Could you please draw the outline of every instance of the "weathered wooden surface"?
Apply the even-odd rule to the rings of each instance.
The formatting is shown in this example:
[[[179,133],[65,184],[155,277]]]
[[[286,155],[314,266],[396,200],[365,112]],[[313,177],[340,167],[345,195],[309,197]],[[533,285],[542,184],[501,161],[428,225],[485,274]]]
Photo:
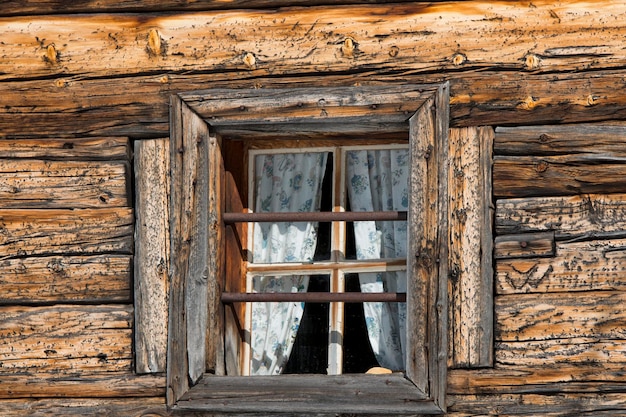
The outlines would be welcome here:
[[[414,413],[418,405],[429,397],[422,395],[402,374],[389,375],[340,375],[336,376],[288,375],[269,377],[257,376],[248,378],[236,377],[217,377],[207,376],[196,386],[191,394],[183,397],[176,405],[176,409],[187,410],[227,411],[236,413],[261,412],[272,414],[288,405],[288,411],[294,413],[370,413],[390,415]],[[236,395],[237,401],[231,400]]]
[[[591,291],[582,293],[556,293],[503,295],[495,297],[496,339],[500,341],[524,341],[558,339],[578,337],[594,337],[606,339],[626,339],[626,312],[622,307],[626,299],[626,293],[618,291]]]
[[[626,230],[626,194],[591,194],[574,196],[504,199],[496,201],[495,224],[497,234],[513,234],[534,232],[553,231],[557,240],[569,238],[592,237],[608,237],[621,234]]]
[[[100,305],[86,306],[57,305],[46,307],[0,307],[0,374],[25,374],[35,375],[40,372],[80,375],[84,371],[117,372],[130,370],[132,361],[132,307],[128,305]]]
[[[0,140],[0,158],[34,158],[56,160],[64,159],[65,160],[130,160],[130,148],[128,138],[118,137],[105,137],[97,138],[45,138],[44,140],[38,139]]]
[[[25,402],[33,398],[71,398],[79,395],[83,398],[108,398],[149,397],[158,396],[163,397],[165,393],[165,379],[163,375],[148,374],[144,375],[137,375],[128,370],[124,372],[86,372],[79,374],[63,374],[56,371],[49,373],[40,372],[35,375],[27,375],[16,373],[11,373],[7,375],[0,375],[0,399],[8,399],[23,398]]]
[[[554,258],[513,259],[499,260],[496,264],[495,289],[498,294],[506,294],[532,292],[570,292],[606,290],[626,290],[626,282],[623,277],[626,272],[626,241],[622,239],[612,239],[581,242],[556,242]]]
[[[448,191],[449,199],[449,221],[450,271],[448,285],[450,343],[448,367],[469,367],[488,366],[492,365],[493,339],[493,280],[492,257],[493,238],[492,233],[493,206],[491,201],[492,195],[490,184],[493,136],[493,130],[489,128],[465,128],[461,129],[450,129],[449,142],[449,156],[450,166]]]
[[[4,259],[37,255],[60,254],[89,254],[115,252],[130,254],[132,250],[133,224],[133,213],[131,208],[115,208],[113,209],[81,209],[77,210],[65,209],[46,210],[42,209],[23,210],[19,209],[6,209],[0,210],[0,259]]]
[[[128,255],[109,255],[77,256],[50,256],[7,259],[0,261],[0,304],[26,304],[59,302],[63,303],[76,301],[86,303],[131,302],[131,285],[132,279],[131,272],[132,258]]]
[[[53,161],[20,159],[0,159],[0,208],[67,208],[130,207],[129,200],[128,178],[130,169],[126,162],[84,161]]]
[[[626,119],[626,99],[619,93],[623,77],[622,27],[600,23],[623,19],[624,4],[604,0],[601,7],[579,4],[469,2],[435,5],[342,6],[275,11],[245,11],[169,14],[119,15],[114,18],[96,14],[73,18],[48,16],[0,19],[4,59],[3,107],[0,111],[0,130],[6,137],[24,137],[52,130],[70,135],[111,133],[145,137],[167,134],[167,97],[173,92],[212,87],[259,87],[283,83],[319,85],[379,82],[423,83],[451,81],[452,125],[527,124]],[[317,72],[315,77],[272,79],[261,76],[303,74]],[[202,41],[209,29],[212,42]],[[348,75],[331,75],[341,71]]]
[[[138,373],[155,372],[165,372],[166,368],[169,278],[169,203],[169,139],[135,141],[134,155],[135,189],[135,238],[134,269],[135,323],[135,349],[136,355],[135,368]]]
[[[626,187],[626,158],[603,155],[584,154],[582,155],[547,156],[499,156],[494,158],[493,176],[494,186],[494,194],[495,198],[538,196],[565,195],[572,195],[594,193],[621,193]]]
[[[496,237],[494,246],[494,259],[521,258],[548,257],[554,256],[555,252],[555,241],[553,232],[545,233],[531,233],[515,235],[505,235]]]
[[[596,157],[600,162],[607,158],[612,158],[616,160],[623,160],[626,156],[626,125],[615,123],[610,124],[583,124],[548,126],[500,127],[496,128],[496,135],[494,145],[494,152],[500,155],[516,155],[520,156],[533,155],[557,155],[572,154],[578,156]]]

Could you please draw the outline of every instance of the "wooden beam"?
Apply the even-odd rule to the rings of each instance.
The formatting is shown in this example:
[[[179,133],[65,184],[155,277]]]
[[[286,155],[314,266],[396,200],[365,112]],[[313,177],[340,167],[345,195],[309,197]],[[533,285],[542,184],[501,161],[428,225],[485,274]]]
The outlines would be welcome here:
[[[135,230],[134,275],[135,319],[135,345],[136,357],[135,368],[138,373],[157,372],[166,372],[166,365],[169,294],[169,196],[170,187],[169,180],[169,138],[161,139],[136,141],[134,150],[135,176],[135,211],[136,215]]]

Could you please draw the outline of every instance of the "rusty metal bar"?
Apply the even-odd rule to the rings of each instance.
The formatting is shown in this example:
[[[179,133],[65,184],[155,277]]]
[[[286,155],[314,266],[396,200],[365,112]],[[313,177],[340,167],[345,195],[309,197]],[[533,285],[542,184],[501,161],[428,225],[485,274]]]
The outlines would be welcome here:
[[[371,212],[273,212],[251,213],[223,213],[223,221],[227,224],[246,222],[322,222],[343,221],[347,222],[360,221],[403,221],[407,220],[407,211],[373,211]]]
[[[221,298],[222,303],[247,302],[311,302],[315,303],[338,302],[354,303],[371,302],[406,302],[406,293],[372,293],[350,292],[341,293],[319,292],[279,293],[241,293],[223,292]]]

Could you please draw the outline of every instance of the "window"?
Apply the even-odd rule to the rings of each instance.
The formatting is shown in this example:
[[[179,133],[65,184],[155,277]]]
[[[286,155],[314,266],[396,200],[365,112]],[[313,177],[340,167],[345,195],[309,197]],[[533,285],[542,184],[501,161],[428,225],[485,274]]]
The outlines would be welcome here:
[[[410,413],[439,414],[444,413],[447,349],[447,192],[447,167],[446,158],[448,86],[405,86],[262,90],[211,90],[182,94],[172,99],[171,140],[171,251],[172,255],[168,357],[168,402],[174,409],[223,412],[359,413],[396,414]],[[325,142],[330,151],[316,152],[333,161],[335,184],[341,184],[341,172],[349,170],[346,157],[356,150],[344,144],[358,137],[367,139],[372,152],[392,148],[384,141],[403,139],[409,162],[409,173],[406,264],[402,256],[376,261],[355,259],[344,262],[347,249],[346,219],[332,218],[330,258],[314,265],[322,283],[335,292],[342,292],[342,279],[353,274],[406,268],[406,347],[403,357],[403,372],[381,375],[350,374],[328,375],[231,376],[229,371],[243,365],[240,343],[231,343],[246,334],[236,324],[253,309],[232,308],[222,302],[222,294],[247,293],[256,277],[278,275],[304,275],[301,266],[281,262],[245,262],[247,254],[235,250],[226,255],[223,248],[229,245],[256,250],[253,236],[251,245],[233,240],[248,235],[246,222],[225,227],[224,213],[243,211],[241,202],[231,199],[226,191],[238,181],[226,173],[224,166],[233,165],[234,152],[221,152],[227,141],[246,140],[256,143],[315,140]],[[330,374],[340,374],[342,343],[330,343]],[[334,195],[341,202],[354,204],[355,198],[336,189]],[[253,150],[248,160],[282,153]],[[341,332],[339,320],[330,320],[331,331]],[[227,274],[248,278],[244,280],[220,279]],[[248,183],[239,181],[246,194],[255,195],[256,190],[246,190]],[[250,237],[259,223],[254,222]]]

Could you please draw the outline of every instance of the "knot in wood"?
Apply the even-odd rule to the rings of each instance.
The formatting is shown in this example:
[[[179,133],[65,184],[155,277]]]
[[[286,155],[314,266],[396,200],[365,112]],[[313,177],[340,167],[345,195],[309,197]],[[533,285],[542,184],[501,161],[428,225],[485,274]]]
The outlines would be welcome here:
[[[354,57],[354,53],[356,49],[357,45],[357,44],[354,40],[350,38],[346,38],[343,43],[341,47],[341,51],[344,57],[350,58]]]
[[[467,57],[463,54],[461,53],[457,53],[452,57],[452,61],[453,65],[458,66],[459,66],[463,64],[467,61]]]
[[[248,52],[244,54],[243,59],[244,64],[250,69],[254,69],[256,66],[256,59],[255,55],[249,52]]]
[[[55,65],[59,62],[60,54],[56,49],[54,44],[51,44],[46,47],[46,51],[43,57],[44,61],[51,65]]]
[[[156,29],[151,29],[148,34],[146,50],[151,57],[161,56],[165,55],[165,43]]]
[[[538,100],[534,97],[530,96],[528,96],[523,102],[518,105],[518,108],[526,110],[531,110],[535,107]]]
[[[552,138],[547,134],[544,133],[539,136],[539,141],[543,143],[549,142]]]
[[[537,55],[533,54],[527,54],[525,58],[525,65],[526,69],[530,70],[538,68],[541,64],[541,60],[540,59]]]
[[[540,173],[546,172],[549,166],[549,164],[548,163],[544,161],[539,161],[535,166],[535,170]]]
[[[56,87],[61,88],[65,87],[69,84],[68,83],[65,79],[59,79],[54,82],[54,83]]]
[[[597,104],[597,99],[598,101],[599,97],[591,94],[587,96],[587,106],[593,106]]]
[[[394,57],[396,57],[399,53],[399,48],[396,46],[392,46],[389,51],[389,56]]]

